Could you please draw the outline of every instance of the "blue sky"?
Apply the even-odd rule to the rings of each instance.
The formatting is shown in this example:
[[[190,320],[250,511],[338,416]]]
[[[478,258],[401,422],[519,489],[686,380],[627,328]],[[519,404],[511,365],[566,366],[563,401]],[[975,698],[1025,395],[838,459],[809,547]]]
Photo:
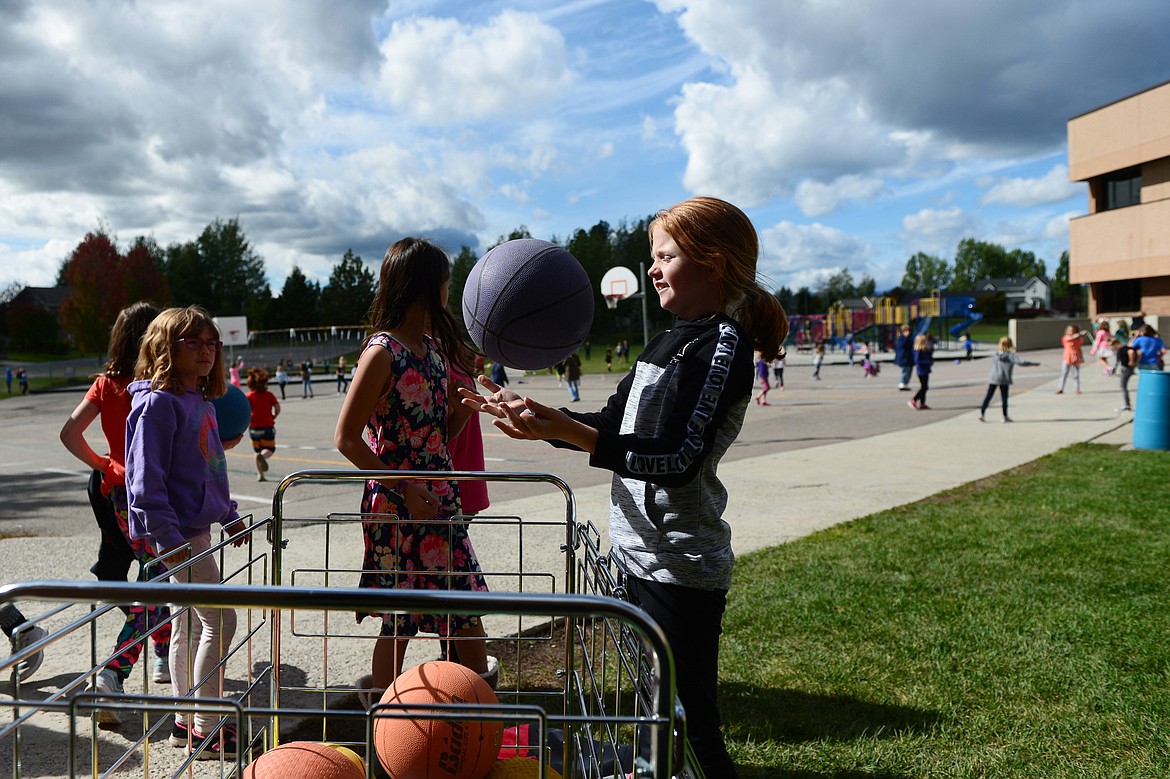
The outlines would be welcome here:
[[[372,265],[402,235],[428,235],[455,253],[465,244],[479,252],[521,224],[537,238],[565,238],[576,228],[639,218],[694,194],[723,196],[746,209],[762,236],[761,270],[769,287],[811,285],[841,269],[875,278],[881,290],[899,283],[907,257],[920,250],[950,259],[959,240],[967,236],[1033,251],[1053,269],[1067,242],[1067,220],[1087,209],[1085,187],[1067,182],[1066,121],[1073,116],[1170,79],[1170,5],[1161,0],[979,0],[589,0],[553,1],[219,0],[97,0],[9,0],[0,6],[0,289],[14,281],[49,286],[61,261],[100,220],[124,243],[149,234],[162,244],[193,239],[212,219],[237,217],[267,267],[275,294],[294,265],[321,282],[348,247]]]

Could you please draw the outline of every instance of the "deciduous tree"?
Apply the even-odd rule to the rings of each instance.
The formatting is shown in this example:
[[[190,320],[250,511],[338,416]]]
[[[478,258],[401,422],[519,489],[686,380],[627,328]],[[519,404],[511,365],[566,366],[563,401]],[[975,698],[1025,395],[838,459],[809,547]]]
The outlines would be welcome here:
[[[907,260],[901,285],[904,289],[913,291],[928,292],[934,289],[945,289],[951,284],[952,274],[951,269],[947,261],[934,255],[918,252]]]
[[[122,258],[113,239],[100,229],[87,234],[65,263],[62,274],[64,282],[71,288],[71,295],[62,302],[60,312],[61,327],[70,335],[78,349],[84,352],[100,352],[108,345],[109,333],[116,316],[125,303],[125,294],[122,284]]]

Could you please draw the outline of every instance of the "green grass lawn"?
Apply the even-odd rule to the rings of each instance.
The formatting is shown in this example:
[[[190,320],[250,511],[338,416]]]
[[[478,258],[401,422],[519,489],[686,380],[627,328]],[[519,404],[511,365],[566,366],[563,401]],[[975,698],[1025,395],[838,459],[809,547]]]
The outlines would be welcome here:
[[[1170,461],[1168,453],[1117,450],[1103,445],[1078,445],[1011,472],[740,558],[724,626],[721,674],[722,708],[732,751],[744,779],[838,777],[1170,777],[1170,601],[1167,597],[1170,521],[1162,486]]]

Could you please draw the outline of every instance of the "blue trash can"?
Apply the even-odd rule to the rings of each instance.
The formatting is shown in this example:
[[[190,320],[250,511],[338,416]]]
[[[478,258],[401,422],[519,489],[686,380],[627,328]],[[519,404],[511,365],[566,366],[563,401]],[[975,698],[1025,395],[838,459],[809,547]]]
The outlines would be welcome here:
[[[1135,449],[1170,450],[1170,371],[1142,370],[1137,372],[1138,384],[1133,422],[1133,445]]]

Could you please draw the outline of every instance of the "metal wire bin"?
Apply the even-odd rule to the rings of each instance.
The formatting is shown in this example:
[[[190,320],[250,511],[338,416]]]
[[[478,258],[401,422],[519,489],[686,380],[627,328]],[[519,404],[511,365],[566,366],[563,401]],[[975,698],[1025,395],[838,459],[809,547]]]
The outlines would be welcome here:
[[[591,524],[577,522],[573,494],[559,478],[538,474],[453,472],[442,477],[452,480],[524,481],[545,484],[563,496],[565,510],[529,517],[494,515],[450,518],[451,523],[468,522],[491,592],[356,588],[361,569],[361,522],[399,522],[396,516],[353,513],[297,516],[290,496],[298,486],[324,482],[362,484],[366,478],[434,479],[435,472],[308,471],[290,475],[275,490],[271,518],[251,521],[251,542],[236,550],[224,538],[208,553],[220,556],[224,584],[36,582],[0,586],[0,603],[18,601],[27,615],[50,632],[46,638],[0,661],[0,674],[10,678],[7,722],[0,722],[0,777],[64,776],[237,777],[249,760],[282,743],[301,739],[346,744],[366,758],[369,777],[384,776],[371,743],[377,717],[422,716],[381,706],[368,711],[356,701],[355,675],[367,669],[376,629],[355,623],[353,613],[482,614],[490,650],[502,660],[497,706],[463,705],[431,714],[438,718],[494,719],[502,723],[516,749],[554,765],[568,779],[701,776],[686,754],[682,713],[675,704],[672,660],[661,631],[645,613],[622,600],[622,588],[601,547],[601,532]],[[237,727],[243,748],[237,760],[206,760],[166,745],[172,714],[196,710],[194,700],[172,698],[170,687],[132,678],[124,695],[96,696],[86,684],[111,658],[102,652],[112,610],[128,604],[170,604],[177,620],[193,605],[237,610],[239,629],[223,655],[227,681],[211,712]],[[84,659],[76,676],[52,690],[16,678],[15,667],[26,657],[39,650]],[[437,636],[417,636],[406,664],[433,659],[439,651]],[[97,728],[97,711],[117,710],[123,726],[114,733]],[[32,602],[52,604],[33,617]],[[357,506],[356,496],[336,505]]]

